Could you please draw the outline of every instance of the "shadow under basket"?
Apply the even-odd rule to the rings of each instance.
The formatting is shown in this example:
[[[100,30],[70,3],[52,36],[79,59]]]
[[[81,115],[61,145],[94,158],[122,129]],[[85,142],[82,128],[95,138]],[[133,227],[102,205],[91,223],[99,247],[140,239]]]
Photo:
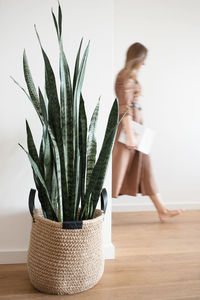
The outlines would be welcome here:
[[[104,271],[104,253],[102,227],[107,203],[107,193],[105,188],[101,193],[101,209],[96,209],[94,215],[93,219],[79,221],[57,222],[44,218],[42,210],[34,208],[34,205],[30,205],[30,202],[34,203],[35,190],[32,189],[29,196],[29,208],[33,219],[29,243],[27,262],[27,267],[30,281],[36,289],[44,293],[61,295],[77,293],[91,288],[98,283],[102,276]],[[80,213],[80,207],[77,212]]]

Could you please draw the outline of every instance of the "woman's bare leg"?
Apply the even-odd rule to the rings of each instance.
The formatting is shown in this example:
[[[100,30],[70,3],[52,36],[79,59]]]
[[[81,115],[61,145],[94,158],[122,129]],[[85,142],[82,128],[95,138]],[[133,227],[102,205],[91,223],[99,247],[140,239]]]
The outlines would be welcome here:
[[[156,208],[161,222],[165,222],[168,218],[173,217],[180,214],[180,213],[184,211],[184,209],[174,210],[168,210],[164,205],[162,202],[160,193],[158,193],[154,195],[149,195],[149,196],[151,199]]]

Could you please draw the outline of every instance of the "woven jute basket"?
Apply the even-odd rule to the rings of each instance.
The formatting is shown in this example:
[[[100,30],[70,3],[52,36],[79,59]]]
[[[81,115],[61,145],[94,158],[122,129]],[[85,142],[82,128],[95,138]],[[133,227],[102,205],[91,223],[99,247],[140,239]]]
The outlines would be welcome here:
[[[27,267],[30,280],[32,284],[37,290],[50,294],[58,294],[60,295],[77,293],[91,288],[98,283],[104,271],[104,253],[102,228],[107,202],[107,194],[105,189],[102,190],[101,197],[101,209],[96,209],[94,215],[93,219],[79,221],[65,222],[57,222],[44,218],[42,210],[34,208],[34,205],[30,206],[30,202],[34,200],[35,190],[32,189],[29,196],[29,207],[33,219],[29,243],[27,262]],[[77,212],[80,213],[80,207]]]

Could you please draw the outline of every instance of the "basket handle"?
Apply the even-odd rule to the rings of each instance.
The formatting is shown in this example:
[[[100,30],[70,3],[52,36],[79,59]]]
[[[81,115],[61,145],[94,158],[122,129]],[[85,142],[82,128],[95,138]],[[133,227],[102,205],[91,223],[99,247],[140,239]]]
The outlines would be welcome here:
[[[31,189],[29,195],[29,202],[28,200],[29,206],[29,210],[33,220],[33,222],[35,222],[34,217],[33,211],[35,208],[35,202],[34,204],[35,199],[35,195],[36,191],[35,189]],[[101,192],[101,210],[105,211],[104,212],[104,214],[106,213],[108,198],[107,192],[106,188],[103,188]]]
[[[29,195],[29,202],[28,200],[29,206],[29,210],[33,220],[33,222],[35,222],[34,217],[33,211],[35,208],[35,204],[34,202],[36,190],[35,189],[31,189]]]
[[[101,192],[101,210],[105,211],[104,212],[104,215],[106,213],[108,198],[107,192],[106,188],[103,188]]]

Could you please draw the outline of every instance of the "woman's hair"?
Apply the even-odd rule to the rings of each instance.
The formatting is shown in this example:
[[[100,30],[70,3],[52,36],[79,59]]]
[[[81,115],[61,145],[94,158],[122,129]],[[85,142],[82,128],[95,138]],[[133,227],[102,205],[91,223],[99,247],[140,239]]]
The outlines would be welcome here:
[[[126,61],[125,63],[126,67],[130,69],[131,70],[138,67],[145,59],[147,55],[148,50],[147,49],[145,46],[138,42],[137,42],[129,46],[129,47],[126,53]]]
[[[144,61],[147,55],[148,51],[148,50],[145,46],[138,42],[136,42],[129,46],[129,47],[126,53],[125,68],[128,74],[128,76],[134,79],[136,83],[140,84],[139,83],[137,79],[137,74],[133,72],[135,68],[136,70]],[[141,87],[139,84],[138,89],[138,91],[136,91],[136,94],[141,94]]]

